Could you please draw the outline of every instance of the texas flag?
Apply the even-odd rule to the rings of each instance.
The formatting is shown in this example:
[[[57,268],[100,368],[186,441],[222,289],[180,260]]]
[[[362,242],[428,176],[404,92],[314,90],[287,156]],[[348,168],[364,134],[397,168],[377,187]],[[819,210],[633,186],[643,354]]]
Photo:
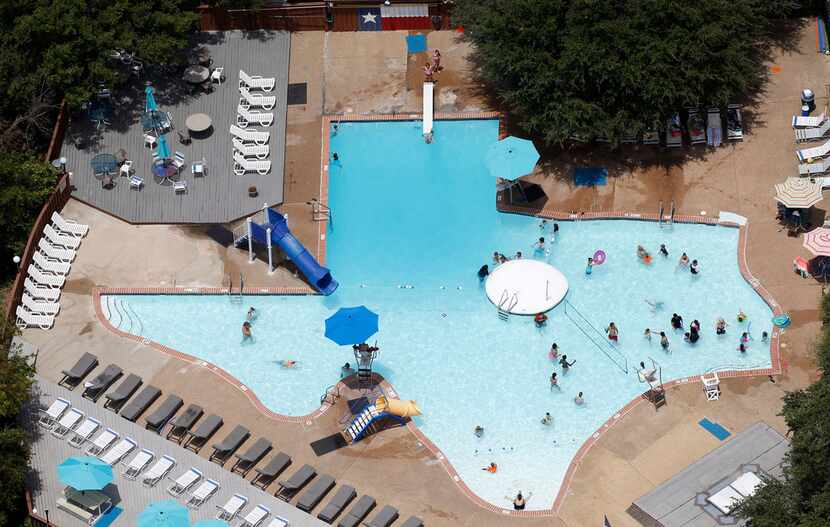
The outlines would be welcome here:
[[[429,14],[428,6],[424,4],[401,4],[388,6],[383,5],[379,8],[358,8],[358,31],[395,30],[408,30],[431,29],[431,20]]]

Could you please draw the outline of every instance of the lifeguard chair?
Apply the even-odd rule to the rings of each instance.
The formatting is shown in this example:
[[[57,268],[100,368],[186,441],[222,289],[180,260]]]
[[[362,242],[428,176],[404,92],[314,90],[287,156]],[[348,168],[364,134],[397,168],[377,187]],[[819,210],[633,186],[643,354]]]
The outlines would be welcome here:
[[[708,401],[713,401],[718,400],[721,392],[719,386],[719,378],[716,372],[711,372],[711,374],[704,374],[700,377],[703,384],[703,388]]]

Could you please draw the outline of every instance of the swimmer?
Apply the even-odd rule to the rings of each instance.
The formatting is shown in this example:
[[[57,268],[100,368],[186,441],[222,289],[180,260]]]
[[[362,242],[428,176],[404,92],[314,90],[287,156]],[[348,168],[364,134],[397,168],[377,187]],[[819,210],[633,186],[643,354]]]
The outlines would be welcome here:
[[[550,380],[550,385],[551,391],[554,387],[559,388],[557,377],[557,373],[553,372],[551,375]]]
[[[591,275],[592,274],[593,262],[593,258],[589,257],[588,257],[587,261],[587,265],[585,270],[585,274],[587,275]]]
[[[510,260],[503,254],[499,254],[499,263],[503,264],[504,263],[505,263]]]
[[[699,321],[695,319],[690,325],[690,329],[695,332],[699,332],[701,326]]]
[[[542,219],[542,220],[539,224],[539,229],[541,230],[545,230],[547,226],[547,221],[546,219]]]
[[[490,473],[496,473],[498,469],[497,464],[492,462],[486,467],[482,468],[483,471],[486,471]]]
[[[745,353],[747,350],[747,348],[743,342],[741,342],[738,347],[737,349],[742,353]]]
[[[280,360],[276,362],[281,365],[281,367],[286,369],[291,368],[293,368],[297,363],[297,361],[289,359],[283,359],[285,360]]]
[[[517,251],[514,257],[514,259],[518,259],[517,260],[522,258],[522,253],[521,251]]]
[[[536,241],[533,245],[534,250],[541,252],[545,251],[545,239],[544,237],[540,237],[537,242]]]
[[[477,274],[481,282],[482,281],[489,275],[489,268],[487,264],[485,264],[479,269]]]
[[[769,337],[768,332],[764,331],[762,333],[762,342],[766,343],[767,342]]]
[[[579,406],[583,405],[585,402],[583,395],[583,392],[580,391],[576,397],[574,399],[574,403]]]
[[[743,332],[740,338],[740,342],[745,343],[743,344],[748,344],[750,339],[749,336],[750,335],[746,332]]]
[[[643,246],[639,245],[637,247],[637,254],[638,258],[645,261],[646,260],[650,260],[650,255],[646,249]]]
[[[548,319],[547,315],[544,315],[546,314],[540,312],[535,315],[534,320],[535,324],[537,328],[541,328],[545,326]]]
[[[567,357],[567,355],[562,355],[562,356],[559,361],[559,363],[562,367],[563,368],[563,372],[567,372],[570,367],[574,365],[576,361],[568,362]]]
[[[639,376],[644,380],[650,383],[656,381],[656,371],[654,368],[646,369],[644,362],[640,361],[640,367]]]
[[[682,329],[683,327],[683,322],[682,317],[675,313],[673,313],[671,320],[671,325],[673,329]]]
[[[557,343],[552,343],[552,344],[548,355],[551,360],[556,360],[558,357],[559,353],[559,349]]]
[[[694,259],[696,260],[693,260],[690,267],[690,271],[692,275],[696,275],[699,274],[700,270],[700,266],[698,262],[698,260]]]
[[[480,438],[482,437],[484,433],[484,429],[482,426],[478,425],[477,425],[474,430],[474,433],[476,437]]]
[[[688,335],[687,341],[692,344],[696,343],[699,339],[699,333],[696,331],[691,331],[686,334],[687,335]]]
[[[551,424],[552,424],[553,419],[550,413],[546,412],[544,417],[541,420],[541,424],[547,426]]]
[[[256,311],[254,307],[250,307],[247,313],[246,317],[248,321],[253,321],[256,317]]]
[[[335,162],[339,161],[339,155],[335,152],[332,153],[332,158]]]
[[[618,342],[619,331],[614,322],[612,321],[609,325],[605,330],[608,336],[609,340],[614,342]]]
[[[661,346],[664,350],[668,351],[670,346],[670,343],[665,333],[666,332],[661,331],[660,334],[661,339],[660,342]]]
[[[242,324],[242,329],[243,339],[251,339],[252,337],[252,333],[251,326],[250,322],[247,321]]]
[[[652,338],[652,333],[650,329],[648,328],[647,327],[644,331],[644,338],[650,342]]]
[[[663,308],[664,304],[664,302],[658,300],[654,300],[654,301],[648,299],[644,299],[645,303],[646,303],[650,306],[650,310],[654,313],[659,310]]]
[[[716,322],[715,327],[717,336],[718,335],[722,335],[726,333],[726,329],[727,325],[726,321],[721,317],[719,317]]]
[[[666,244],[661,244],[660,247],[659,251],[662,256],[664,257],[668,257],[669,255],[668,251],[665,245]]]
[[[551,237],[551,242],[556,242],[557,236],[558,238],[559,228],[559,224],[554,222]]]
[[[517,495],[513,501],[514,510],[524,510],[526,505],[526,499],[522,495],[520,490]],[[528,500],[532,495],[533,494],[528,494]]]
[[[495,266],[501,263],[500,255],[501,254],[496,251],[493,254],[493,265]]]
[[[340,374],[341,379],[349,376],[355,373],[354,369],[352,369],[350,363],[347,362],[342,366],[341,371],[341,376]]]
[[[685,252],[683,252],[679,260],[678,265],[683,266],[685,266],[689,264],[689,258]]]
[[[741,310],[738,311],[737,318],[738,322],[744,322],[748,318],[746,314]]]

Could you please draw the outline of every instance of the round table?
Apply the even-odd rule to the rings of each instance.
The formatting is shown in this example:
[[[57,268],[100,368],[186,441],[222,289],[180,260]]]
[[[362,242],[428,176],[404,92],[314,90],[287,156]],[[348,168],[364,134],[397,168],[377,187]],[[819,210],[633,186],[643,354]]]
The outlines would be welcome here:
[[[202,113],[196,113],[187,117],[185,123],[188,130],[197,133],[203,132],[209,129],[212,125],[212,121],[209,115]]]
[[[112,172],[118,165],[117,159],[113,154],[106,153],[95,155],[90,162],[94,175],[100,179],[105,174]]]
[[[172,162],[156,163],[152,167],[152,171],[155,176],[160,179],[159,183],[163,184],[175,178],[178,174],[178,168]]]
[[[207,67],[199,65],[190,65],[185,70],[182,77],[186,82],[193,84],[200,84],[206,81],[209,77],[210,71]]]

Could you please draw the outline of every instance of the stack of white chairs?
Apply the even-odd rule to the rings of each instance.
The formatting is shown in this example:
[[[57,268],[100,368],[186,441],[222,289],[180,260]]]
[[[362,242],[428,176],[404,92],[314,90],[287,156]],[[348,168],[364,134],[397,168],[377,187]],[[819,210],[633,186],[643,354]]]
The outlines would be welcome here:
[[[234,161],[233,170],[236,175],[243,175],[252,171],[263,176],[270,171],[271,163],[268,159],[270,152],[268,144],[269,138],[269,132],[250,129],[257,126],[269,127],[274,121],[274,114],[268,111],[275,107],[277,100],[276,96],[266,94],[274,90],[276,78],[266,78],[259,76],[252,76],[240,69],[239,74],[239,86],[240,96],[238,106],[237,122],[229,128],[233,139],[233,157]]]
[[[32,261],[27,270],[27,275],[24,280],[24,290],[20,305],[16,308],[17,324],[21,329],[33,327],[48,329],[53,326],[55,317],[60,309],[60,289],[64,284],[77,250],[83,237],[87,234],[89,227],[63,218],[58,212],[53,212],[51,219],[52,223],[44,227],[43,236],[38,243],[38,251],[34,253]]]

